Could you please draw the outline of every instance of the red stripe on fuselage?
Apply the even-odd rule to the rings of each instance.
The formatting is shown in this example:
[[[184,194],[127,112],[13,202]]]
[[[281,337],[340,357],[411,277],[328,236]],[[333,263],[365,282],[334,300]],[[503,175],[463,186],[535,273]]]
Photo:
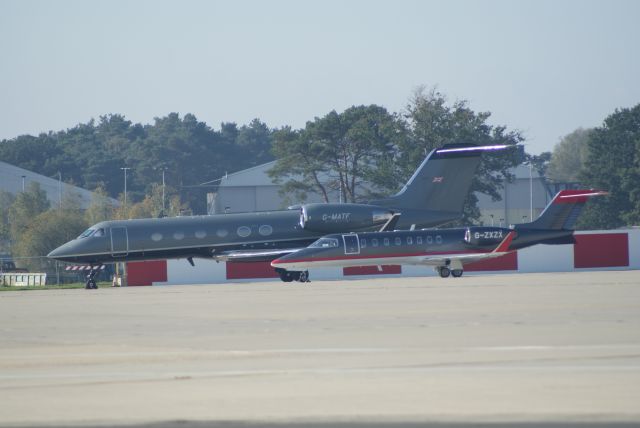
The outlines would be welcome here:
[[[490,253],[490,251],[474,250],[466,250],[468,251],[445,252],[421,252],[407,253],[385,254],[364,255],[362,254],[347,255],[330,257],[308,258],[296,259],[290,259],[280,262],[277,260],[272,261],[272,265],[306,262],[328,261],[345,260],[374,259],[378,258],[381,259],[391,258],[410,257],[441,255],[447,255],[470,254],[468,253],[479,254]]]

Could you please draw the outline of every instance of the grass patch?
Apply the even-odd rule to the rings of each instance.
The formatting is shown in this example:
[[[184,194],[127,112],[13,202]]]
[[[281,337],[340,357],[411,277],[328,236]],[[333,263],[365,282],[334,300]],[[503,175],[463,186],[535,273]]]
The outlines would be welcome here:
[[[83,283],[68,283],[66,284],[57,285],[35,286],[0,286],[0,292],[5,291],[18,291],[41,290],[49,290],[72,289],[83,289],[86,285]],[[102,282],[97,282],[98,288],[111,288],[112,284],[113,283],[106,281]]]

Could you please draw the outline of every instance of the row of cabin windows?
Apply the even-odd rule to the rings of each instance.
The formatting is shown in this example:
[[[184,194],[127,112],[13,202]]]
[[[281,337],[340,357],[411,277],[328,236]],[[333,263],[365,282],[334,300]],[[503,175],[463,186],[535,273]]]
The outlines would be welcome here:
[[[90,228],[81,234],[78,238],[99,237],[105,236],[105,229],[103,228],[96,229]],[[239,237],[249,237],[252,233],[252,229],[247,226],[241,226],[237,228],[236,232]],[[270,236],[273,232],[273,228],[269,225],[262,225],[258,227],[258,234],[262,236]],[[175,240],[181,240],[185,238],[185,232],[177,231],[172,235]],[[215,234],[221,238],[226,237],[229,233],[227,229],[218,229]],[[203,230],[199,230],[194,233],[195,238],[201,239],[205,238],[208,234]],[[156,232],[151,235],[151,239],[156,242],[163,239],[163,233]]]
[[[237,235],[244,238],[250,236],[252,233],[252,228],[245,226],[239,226],[236,231]],[[268,225],[261,225],[258,229],[258,233],[262,236],[268,236],[272,234],[273,230],[272,226]],[[219,229],[215,232],[218,237],[223,238],[228,235],[228,231],[225,229]],[[163,234],[156,232],[151,235],[151,239],[156,242],[163,239]],[[203,239],[207,236],[206,232],[202,230],[195,232],[195,237],[199,239]],[[173,233],[173,238],[177,240],[181,240],[185,237],[184,233],[180,232]]]
[[[442,235],[437,235],[434,237],[429,235],[425,237],[421,236],[416,236],[415,239],[411,236],[407,236],[405,241],[406,245],[423,245],[424,241],[428,246],[434,243],[438,244],[442,244]],[[360,248],[366,248],[370,244],[371,247],[378,247],[380,243],[379,238],[364,238],[360,237]],[[403,241],[402,237],[396,237],[394,240],[394,244],[397,246],[403,245]],[[390,246],[391,244],[390,238],[383,238],[381,242],[383,246]]]

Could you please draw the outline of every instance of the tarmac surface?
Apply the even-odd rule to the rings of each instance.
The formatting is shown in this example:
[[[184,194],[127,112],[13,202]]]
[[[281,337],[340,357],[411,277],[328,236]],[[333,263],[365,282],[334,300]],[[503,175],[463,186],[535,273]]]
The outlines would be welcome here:
[[[49,290],[0,293],[0,426],[17,426],[238,427],[362,427],[577,426],[640,426],[640,271],[465,276],[459,279],[423,278],[393,278],[287,284],[276,282],[87,290]]]

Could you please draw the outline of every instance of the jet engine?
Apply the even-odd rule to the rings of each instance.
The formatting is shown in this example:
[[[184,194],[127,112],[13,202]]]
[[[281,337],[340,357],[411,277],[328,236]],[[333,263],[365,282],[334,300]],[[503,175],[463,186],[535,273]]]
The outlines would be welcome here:
[[[510,231],[510,229],[495,227],[482,227],[468,227],[465,232],[465,236],[464,241],[471,246],[478,247],[494,247],[504,240]]]
[[[373,230],[385,224],[392,216],[394,212],[388,209],[369,205],[359,204],[307,204],[300,207],[300,219],[299,224],[303,229],[319,233],[328,233],[351,232],[367,230]]]

